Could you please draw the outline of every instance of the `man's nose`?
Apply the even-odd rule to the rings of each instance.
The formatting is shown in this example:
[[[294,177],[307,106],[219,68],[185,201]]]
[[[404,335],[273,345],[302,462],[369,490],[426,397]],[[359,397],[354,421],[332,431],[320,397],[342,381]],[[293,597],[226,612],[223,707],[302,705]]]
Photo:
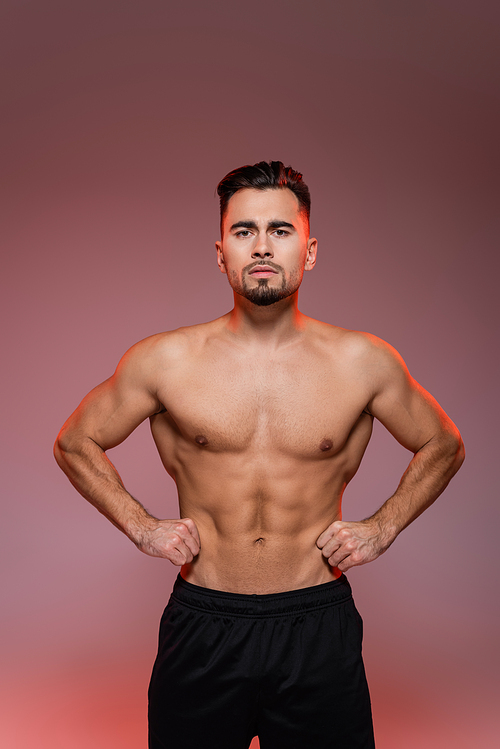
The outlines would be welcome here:
[[[259,236],[256,244],[254,248],[252,253],[252,257],[255,258],[273,257],[274,254],[268,236],[264,235],[265,236]]]

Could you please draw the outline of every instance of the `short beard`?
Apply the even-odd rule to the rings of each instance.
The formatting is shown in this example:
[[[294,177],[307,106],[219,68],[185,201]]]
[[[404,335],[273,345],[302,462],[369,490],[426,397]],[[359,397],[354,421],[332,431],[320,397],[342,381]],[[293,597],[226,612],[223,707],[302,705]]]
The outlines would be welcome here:
[[[244,285],[243,292],[244,297],[257,306],[269,306],[276,303],[290,295],[290,290],[287,288],[285,278],[281,287],[282,288],[277,288],[269,287],[267,278],[258,279],[258,286],[251,288],[251,289]]]
[[[257,306],[270,306],[292,295],[299,288],[302,277],[301,273],[294,273],[291,278],[287,280],[282,267],[270,261],[266,263],[251,263],[243,269],[241,286],[236,272],[231,274],[232,278],[228,275],[228,279],[234,291],[248,300]],[[265,265],[269,265],[277,271],[283,273],[281,286],[277,288],[269,285],[269,278],[262,278],[256,279],[259,285],[250,287],[247,282],[246,274],[257,265]]]

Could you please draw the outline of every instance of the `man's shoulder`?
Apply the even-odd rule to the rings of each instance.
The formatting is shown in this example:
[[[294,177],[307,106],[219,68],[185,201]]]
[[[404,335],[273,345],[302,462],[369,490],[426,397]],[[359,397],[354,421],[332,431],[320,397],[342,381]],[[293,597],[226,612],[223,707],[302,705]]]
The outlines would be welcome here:
[[[379,337],[367,332],[348,329],[311,319],[311,331],[316,341],[327,350],[347,361],[356,362],[393,360],[394,356],[400,358],[395,349],[388,343]]]
[[[353,386],[360,387],[370,400],[379,392],[385,391],[389,388],[406,388],[412,380],[404,362],[399,353],[388,343],[379,337],[367,332],[345,329],[330,325],[322,324],[317,333],[321,342],[320,347],[327,357],[333,371],[347,382]]]
[[[182,361],[187,355],[194,355],[197,349],[203,347],[207,340],[216,334],[221,325],[221,318],[213,321],[183,327],[154,334],[143,339],[132,346],[122,358],[150,365],[154,363]]]

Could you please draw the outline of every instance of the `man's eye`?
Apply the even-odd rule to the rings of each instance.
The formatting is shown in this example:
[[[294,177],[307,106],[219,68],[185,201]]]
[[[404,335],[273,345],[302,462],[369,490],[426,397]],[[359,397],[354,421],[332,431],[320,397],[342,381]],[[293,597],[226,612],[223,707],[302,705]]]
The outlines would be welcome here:
[[[276,232],[277,235],[280,236],[285,236],[289,234],[289,232],[285,230],[279,229],[277,229]]]
[[[242,230],[238,232],[237,231],[236,236],[248,236],[250,232],[247,230]]]

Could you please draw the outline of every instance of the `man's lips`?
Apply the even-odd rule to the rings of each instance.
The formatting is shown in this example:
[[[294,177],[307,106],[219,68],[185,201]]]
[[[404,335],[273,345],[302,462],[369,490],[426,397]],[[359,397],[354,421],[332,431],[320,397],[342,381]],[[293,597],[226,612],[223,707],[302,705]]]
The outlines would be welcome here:
[[[260,278],[261,277],[268,277],[274,275],[278,273],[278,271],[271,267],[266,265],[257,265],[253,269],[249,271],[249,275],[255,276]]]

